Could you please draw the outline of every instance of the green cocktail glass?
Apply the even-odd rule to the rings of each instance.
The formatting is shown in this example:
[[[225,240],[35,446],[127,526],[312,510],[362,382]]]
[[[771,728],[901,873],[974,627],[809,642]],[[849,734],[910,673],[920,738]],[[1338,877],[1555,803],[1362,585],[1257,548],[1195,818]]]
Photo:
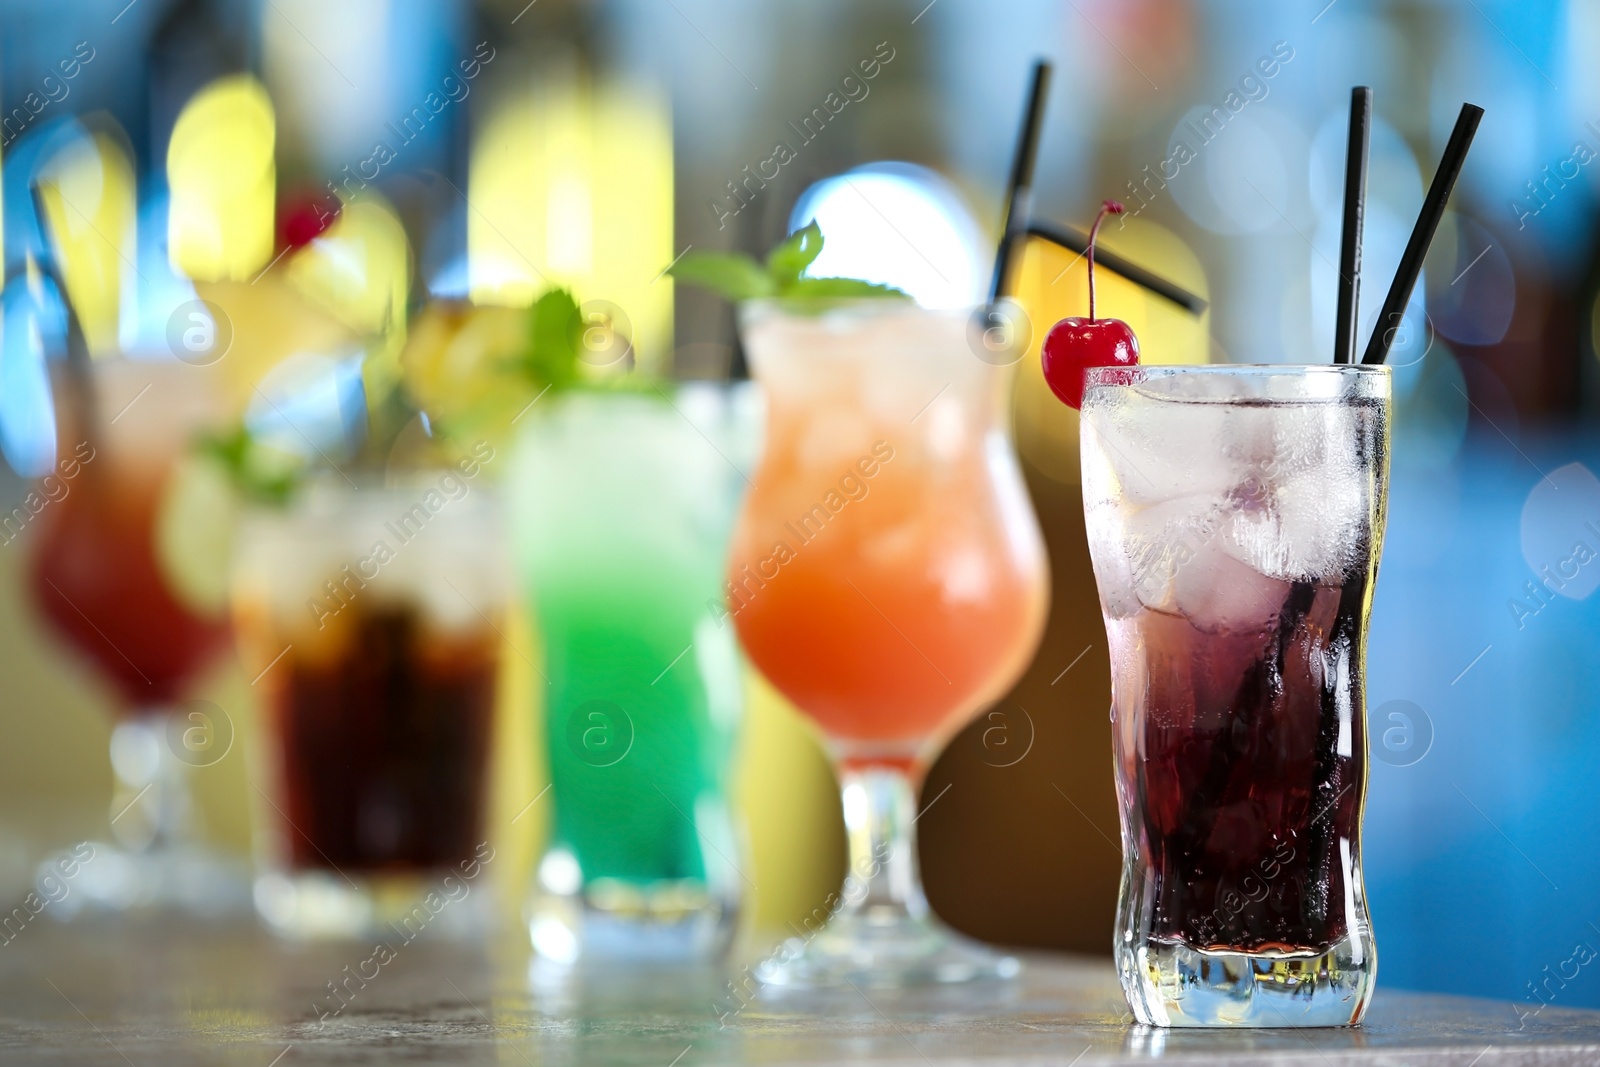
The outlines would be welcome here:
[[[728,799],[732,749],[743,706],[741,663],[734,631],[722,608],[723,563],[756,436],[749,388],[688,383],[632,392],[580,390],[547,398],[527,413],[516,443],[510,489],[514,552],[543,647],[542,673],[552,826],[529,908],[530,935],[538,955],[562,964],[586,958],[687,959],[717,955],[730,943],[741,898],[738,833]]]

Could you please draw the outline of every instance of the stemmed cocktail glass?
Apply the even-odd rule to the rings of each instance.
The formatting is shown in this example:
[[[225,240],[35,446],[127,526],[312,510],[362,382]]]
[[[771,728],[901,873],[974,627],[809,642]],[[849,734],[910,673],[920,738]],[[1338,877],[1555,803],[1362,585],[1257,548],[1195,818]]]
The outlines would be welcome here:
[[[232,726],[213,705],[183,703],[189,684],[228,642],[224,599],[207,597],[201,583],[176,581],[171,563],[178,555],[202,563],[175,546],[215,540],[189,524],[226,521],[222,515],[173,512],[174,472],[195,436],[220,415],[208,370],[166,358],[109,357],[59,379],[58,471],[64,491],[39,511],[28,578],[35,607],[54,632],[115,692],[118,718],[110,749],[116,778],[109,823],[119,847],[101,846],[78,883],[86,899],[114,909],[151,905],[215,909],[243,902],[243,873],[193,845],[196,823],[187,784],[190,768],[218,762],[231,746]]]
[[[1044,547],[1005,428],[1008,373],[973,354],[965,313],[923,310],[903,301],[863,299],[818,309],[755,301],[743,308],[742,333],[753,370],[767,397],[767,444],[733,540],[726,603],[750,659],[821,731],[840,772],[851,876],[820,931],[791,940],[757,972],[769,984],[800,986],[850,983],[879,986],[958,981],[1015,973],[1016,962],[951,934],[932,916],[920,883],[913,834],[917,787],[939,744],[1007,690],[1028,663],[1041,633],[1048,596]]]

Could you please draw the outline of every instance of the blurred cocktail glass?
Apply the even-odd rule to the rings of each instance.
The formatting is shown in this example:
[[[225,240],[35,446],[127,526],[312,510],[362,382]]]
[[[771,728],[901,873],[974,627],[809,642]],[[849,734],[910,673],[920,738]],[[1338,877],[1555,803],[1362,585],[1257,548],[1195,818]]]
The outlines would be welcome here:
[[[1015,973],[1017,962],[950,933],[932,916],[920,883],[913,833],[917,786],[940,744],[1006,691],[1025,668],[1041,635],[1049,591],[1043,543],[1006,430],[1010,373],[976,354],[966,313],[922,310],[903,302],[864,300],[804,314],[767,302],[745,306],[741,334],[767,401],[767,444],[736,532],[728,566],[727,604],[747,653],[772,683],[815,723],[840,771],[851,875],[830,919],[815,935],[791,940],[757,972],[769,984],[804,986],[850,982],[880,986],[969,980]]]
[[[495,856],[485,829],[490,745],[508,585],[497,499],[479,481],[482,456],[468,456],[455,467],[408,475],[400,487],[355,489],[337,480],[319,484],[286,509],[259,508],[244,522],[234,572],[233,607],[245,659],[258,670],[266,715],[255,783],[260,874],[254,887],[257,910],[272,927],[291,936],[354,936],[386,925],[403,935],[420,924],[462,930],[482,923],[483,866]]]
[[[552,831],[528,914],[533,945],[542,958],[563,964],[600,958],[680,960],[711,957],[726,948],[736,923],[747,878],[729,798],[732,750],[743,709],[741,658],[721,601],[723,563],[754,437],[751,387],[688,383],[618,390],[580,389],[546,398],[526,413],[509,478],[515,551],[544,649],[543,680]]]
[[[55,480],[61,491],[38,511],[28,578],[34,605],[53,630],[116,691],[118,719],[110,743],[115,780],[110,827],[120,847],[106,846],[78,883],[86,899],[101,907],[190,906],[203,910],[228,907],[230,867],[195,845],[196,816],[188,793],[188,768],[222,758],[232,727],[217,721],[215,709],[197,711],[182,704],[190,683],[227,643],[225,592],[206,590],[206,564],[194,547],[225,545],[226,510],[182,508],[180,479],[174,477],[196,436],[223,417],[208,371],[166,358],[108,357],[56,378],[59,425]]]

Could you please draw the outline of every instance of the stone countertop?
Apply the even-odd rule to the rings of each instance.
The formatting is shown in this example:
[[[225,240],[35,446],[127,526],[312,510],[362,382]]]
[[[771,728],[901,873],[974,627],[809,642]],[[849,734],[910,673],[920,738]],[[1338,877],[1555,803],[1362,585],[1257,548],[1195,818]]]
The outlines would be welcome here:
[[[0,948],[0,1063],[148,1066],[194,1063],[281,1067],[317,1063],[703,1066],[710,1064],[1104,1064],[1159,1058],[1168,1063],[1347,1067],[1360,1064],[1560,1067],[1600,1063],[1600,1013],[1549,1006],[1521,1020],[1509,1003],[1409,994],[1380,986],[1365,1026],[1351,1030],[1160,1031],[1133,1026],[1107,961],[1032,953],[1015,983],[906,991],[845,990],[816,993],[760,991],[728,971],[619,970],[562,976],[531,965],[520,939],[509,935],[483,945],[418,940],[379,963],[365,942],[286,945],[251,927],[174,923],[115,924],[100,920],[73,924],[33,923]],[[329,985],[338,981],[351,991],[335,1000]]]

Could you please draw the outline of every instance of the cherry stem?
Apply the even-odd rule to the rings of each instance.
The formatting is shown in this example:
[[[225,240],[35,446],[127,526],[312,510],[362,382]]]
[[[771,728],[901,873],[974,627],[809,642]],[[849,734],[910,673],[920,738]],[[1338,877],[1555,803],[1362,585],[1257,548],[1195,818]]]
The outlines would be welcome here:
[[[1095,322],[1094,252],[1098,231],[1106,214],[1120,214],[1125,210],[1124,205],[1117,201],[1107,199],[1103,204],[1093,223],[1089,236],[1087,245],[1089,322]]]

